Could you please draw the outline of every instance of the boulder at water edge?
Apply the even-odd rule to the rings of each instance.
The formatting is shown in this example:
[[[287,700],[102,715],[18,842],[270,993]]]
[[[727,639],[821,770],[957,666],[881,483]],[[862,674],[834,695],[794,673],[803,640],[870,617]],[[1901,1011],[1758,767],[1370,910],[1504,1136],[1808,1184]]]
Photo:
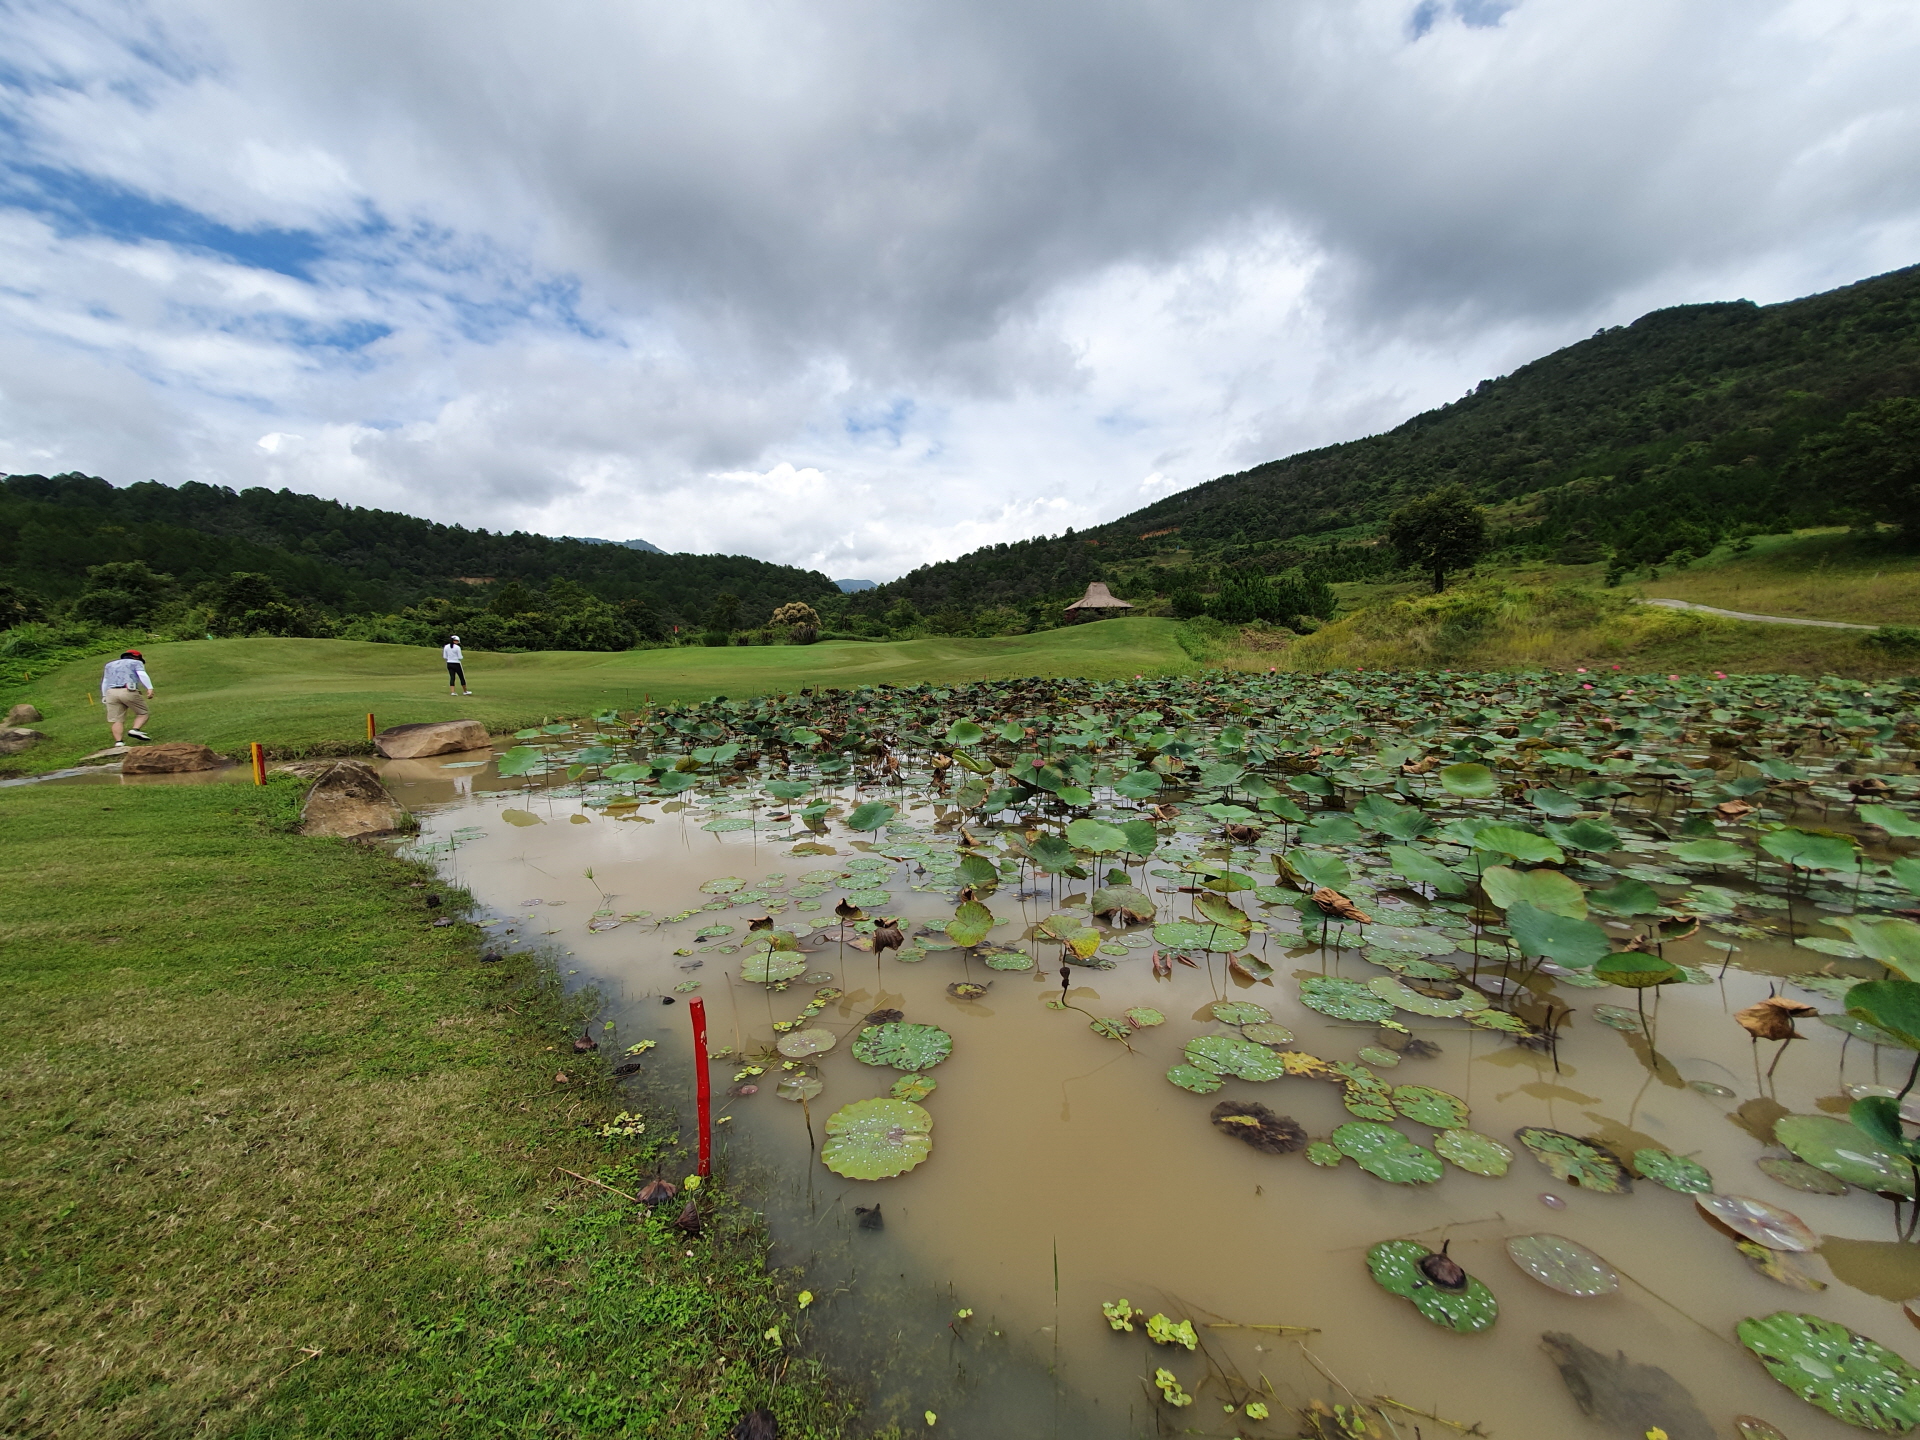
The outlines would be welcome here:
[[[4,728],[0,728],[0,756],[16,754],[27,749],[45,737],[41,732],[27,728],[20,728],[10,724]]]
[[[226,762],[207,746],[191,742],[162,742],[130,749],[124,752],[121,771],[123,775],[164,774],[211,770]]]
[[[471,719],[398,725],[381,732],[375,738],[375,745],[380,754],[391,759],[410,759],[459,752],[489,749],[489,739],[485,726]]]
[[[44,721],[44,715],[32,704],[23,702],[13,705],[7,715],[5,723],[7,727],[28,726]]]
[[[300,830],[305,835],[349,837],[389,833],[398,827],[405,814],[370,766],[360,761],[345,760],[332,763],[315,782],[303,803]]]

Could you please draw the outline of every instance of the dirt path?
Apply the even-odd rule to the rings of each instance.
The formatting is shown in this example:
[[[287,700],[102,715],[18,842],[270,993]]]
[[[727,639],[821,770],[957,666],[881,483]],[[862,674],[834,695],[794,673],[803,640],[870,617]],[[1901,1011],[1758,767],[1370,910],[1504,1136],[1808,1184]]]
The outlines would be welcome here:
[[[1762,623],[1871,631],[1880,627],[1850,622],[1765,615],[1736,611],[1674,599],[1645,599],[1641,603],[1675,609],[1693,611],[1725,618]]]

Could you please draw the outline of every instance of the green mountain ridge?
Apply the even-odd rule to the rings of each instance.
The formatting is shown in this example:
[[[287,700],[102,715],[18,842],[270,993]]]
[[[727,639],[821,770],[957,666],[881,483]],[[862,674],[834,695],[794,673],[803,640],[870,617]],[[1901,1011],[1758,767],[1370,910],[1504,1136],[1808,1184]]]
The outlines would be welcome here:
[[[990,547],[921,568],[852,600],[855,611],[880,612],[904,599],[923,612],[1071,599],[1091,580],[1107,580],[1120,593],[1164,593],[1204,579],[1166,567],[1235,566],[1269,572],[1299,567],[1328,579],[1352,578],[1369,563],[1358,546],[1337,543],[1372,531],[1399,502],[1455,481],[1496,510],[1507,551],[1548,555],[1572,546],[1590,560],[1608,552],[1649,564],[1685,548],[1700,553],[1729,532],[1853,519],[1862,513],[1860,465],[1874,447],[1853,442],[1867,426],[1888,432],[1893,450],[1909,456],[1920,437],[1920,265],[1802,299],[1762,307],[1744,300],[1663,308],[1542,357],[1385,433],[1306,451],[1194,486],[1091,529]]]

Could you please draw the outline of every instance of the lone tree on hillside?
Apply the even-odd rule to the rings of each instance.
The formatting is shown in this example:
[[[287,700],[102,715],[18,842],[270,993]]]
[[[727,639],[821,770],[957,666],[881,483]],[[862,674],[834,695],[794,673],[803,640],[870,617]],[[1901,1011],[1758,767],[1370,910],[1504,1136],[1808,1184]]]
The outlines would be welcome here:
[[[775,609],[770,618],[771,625],[790,627],[790,636],[795,644],[810,644],[817,640],[820,623],[820,617],[814,608],[804,602],[788,602]]]
[[[1472,566],[1489,546],[1485,511],[1473,502],[1465,487],[1453,483],[1408,502],[1388,518],[1386,536],[1402,564],[1429,573],[1436,593],[1444,589],[1449,572]]]

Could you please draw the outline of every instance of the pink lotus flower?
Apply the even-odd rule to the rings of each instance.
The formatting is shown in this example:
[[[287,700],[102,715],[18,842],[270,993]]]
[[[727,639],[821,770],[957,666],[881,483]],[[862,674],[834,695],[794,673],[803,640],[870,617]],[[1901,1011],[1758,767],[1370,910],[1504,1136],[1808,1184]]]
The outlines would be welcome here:
[[[1591,690],[1595,687],[1590,683],[1585,683],[1582,687],[1584,689]]]

